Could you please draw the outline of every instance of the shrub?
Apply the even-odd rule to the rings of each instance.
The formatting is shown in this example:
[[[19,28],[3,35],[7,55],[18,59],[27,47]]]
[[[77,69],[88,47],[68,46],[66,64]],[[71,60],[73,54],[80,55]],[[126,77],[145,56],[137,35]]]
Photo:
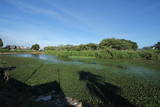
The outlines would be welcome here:
[[[139,54],[143,59],[151,60],[153,55],[152,56],[152,52],[150,51],[140,51]]]

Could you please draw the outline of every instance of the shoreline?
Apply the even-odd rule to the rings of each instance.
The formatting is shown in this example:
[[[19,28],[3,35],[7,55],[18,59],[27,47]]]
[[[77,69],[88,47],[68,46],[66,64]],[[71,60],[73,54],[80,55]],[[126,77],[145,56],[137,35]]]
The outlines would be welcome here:
[[[44,54],[44,52],[0,52],[0,56],[1,55],[14,54]]]

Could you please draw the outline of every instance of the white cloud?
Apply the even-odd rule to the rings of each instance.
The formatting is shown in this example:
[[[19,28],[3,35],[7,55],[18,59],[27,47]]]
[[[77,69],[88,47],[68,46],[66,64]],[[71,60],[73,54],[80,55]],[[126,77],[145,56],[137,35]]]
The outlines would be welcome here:
[[[59,20],[64,20],[64,19],[63,15],[56,11],[50,8],[44,8],[29,4],[29,3],[24,2],[21,0],[17,0],[11,1],[13,0],[9,1],[11,0],[6,0],[8,4],[9,2],[11,4],[20,10],[24,12],[25,12],[33,14],[37,14],[44,15],[48,16],[53,17]]]
[[[65,24],[66,24],[71,27],[76,28],[80,30],[89,32],[93,32],[97,34],[101,34],[101,32],[97,32],[97,26],[90,22],[90,20],[76,12],[73,11],[56,4],[52,1],[45,0],[39,1],[45,4],[43,5],[47,7],[47,8],[42,7],[31,4],[28,3],[30,2],[23,2],[26,0],[6,0],[6,1],[14,6],[20,10],[24,12],[31,13],[29,14],[39,15],[48,16],[59,20]]]

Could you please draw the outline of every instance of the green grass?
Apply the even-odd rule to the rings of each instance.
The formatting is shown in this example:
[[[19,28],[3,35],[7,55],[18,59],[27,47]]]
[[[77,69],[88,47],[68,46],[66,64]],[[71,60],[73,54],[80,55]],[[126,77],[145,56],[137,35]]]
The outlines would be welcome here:
[[[0,53],[11,53],[9,54],[16,53],[40,53],[41,52],[42,54],[42,51],[38,51],[30,50],[24,50],[18,49],[12,50],[4,49],[0,48]]]
[[[45,53],[48,54],[54,55],[57,56],[65,55],[68,56],[82,56],[91,57],[95,57],[96,51],[89,50],[87,51],[56,51],[46,50]]]
[[[2,53],[5,52],[9,52],[9,50],[8,49],[4,49],[0,48],[0,52]]]
[[[160,106],[160,71],[159,73],[160,68],[160,64],[150,61],[141,60],[137,61],[129,60],[119,60],[103,59],[99,59],[91,58],[92,55],[88,55],[89,58],[84,57],[80,57],[77,59],[85,63],[90,63],[95,62],[103,66],[103,68],[99,69],[94,68],[81,65],[57,64],[48,64],[44,61],[30,58],[24,58],[9,56],[2,56],[1,54],[0,59],[7,63],[5,66],[16,66],[16,69],[11,72],[11,76],[17,80],[29,85],[33,86],[48,83],[54,81],[59,82],[58,71],[59,69],[60,73],[60,85],[65,95],[70,97],[75,98],[83,102],[83,104],[92,104],[93,107],[98,107],[103,101],[96,95],[90,92],[86,85],[92,85],[97,88],[94,89],[102,89],[98,86],[105,83],[110,84],[120,89],[118,96],[122,97],[126,99],[131,103],[137,106],[156,107]],[[95,80],[80,80],[80,74],[81,72],[90,74],[92,79],[95,75]],[[73,60],[78,58],[76,57],[69,57]],[[96,78],[100,78],[98,76],[102,77],[102,80],[97,79],[95,83]],[[79,53],[74,52],[73,56],[75,56]],[[136,72],[132,72],[132,70],[135,71]]]
[[[78,51],[65,51],[61,50],[59,51],[53,50],[55,51],[51,50],[45,50],[45,53],[48,54],[63,57],[69,57],[73,56],[84,57],[91,57],[103,59],[142,59],[149,60],[160,61],[160,51],[156,50],[136,50],[138,51],[130,50],[117,50],[109,49],[106,49],[102,50],[94,50]]]

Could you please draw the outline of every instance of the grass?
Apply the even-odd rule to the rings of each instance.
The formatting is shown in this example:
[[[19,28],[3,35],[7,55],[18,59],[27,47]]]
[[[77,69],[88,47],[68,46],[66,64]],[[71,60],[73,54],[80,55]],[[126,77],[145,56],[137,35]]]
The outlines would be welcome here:
[[[6,54],[4,53],[9,54],[15,53],[13,54],[18,53],[29,53],[38,54],[43,53],[43,51],[39,51],[29,50],[22,50],[18,49],[12,50],[4,49],[0,48],[0,54]]]
[[[46,50],[45,53],[48,54],[54,55],[57,56],[63,56],[61,55],[70,56],[82,56],[91,57],[95,57],[96,51],[88,51],[90,50],[86,51],[56,51]]]
[[[9,56],[0,56],[1,62],[5,62],[8,63],[4,66],[14,66],[17,68],[10,72],[12,77],[21,82],[28,85],[33,86],[49,83],[53,81],[57,81],[60,85],[65,95],[82,101],[85,106],[90,105],[93,107],[104,106],[104,105],[113,106],[117,104],[124,106],[121,102],[123,102],[130,105],[150,107],[156,107],[160,106],[160,80],[159,78],[160,74],[159,69],[160,71],[160,64],[150,61],[141,60],[137,61],[129,60],[93,59],[90,57],[92,56],[90,53],[89,58],[83,57],[79,57],[78,61],[79,60],[85,63],[89,63],[96,62],[104,67],[100,69],[81,65],[67,64],[48,64],[44,61],[30,58],[25,58]],[[69,57],[73,60],[78,58],[76,57]],[[73,52],[73,56],[79,53]],[[82,54],[87,53],[86,51]],[[58,75],[58,71],[60,72]]]
[[[53,50],[55,51],[49,50],[45,50],[45,53],[48,54],[63,57],[70,57],[74,56],[85,57],[91,57],[103,59],[142,59],[149,60],[160,61],[160,52],[157,50],[136,50],[138,51],[130,50],[117,50],[109,49],[106,49],[102,50],[93,50],[77,51],[65,51],[61,50],[59,51]]]
[[[9,50],[8,49],[4,49],[0,48],[0,52],[2,53],[5,52],[9,52]]]

